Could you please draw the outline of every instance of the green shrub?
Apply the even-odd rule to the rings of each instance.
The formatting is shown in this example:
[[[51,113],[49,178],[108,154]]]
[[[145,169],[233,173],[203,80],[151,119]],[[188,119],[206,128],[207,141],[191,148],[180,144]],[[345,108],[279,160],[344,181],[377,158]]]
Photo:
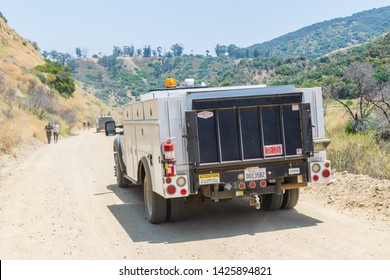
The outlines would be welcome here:
[[[61,63],[48,60],[47,59],[45,65],[39,65],[35,67],[37,71],[50,74],[48,75],[47,84],[53,87],[62,95],[66,97],[70,97],[75,90],[75,83],[71,75],[71,71],[70,67],[61,65]]]
[[[354,126],[355,122],[356,121],[352,120],[350,121],[349,121],[345,127],[345,132],[349,134],[353,134],[356,133],[355,127]]]
[[[360,133],[364,133],[375,132],[376,130],[375,125],[372,120],[368,119],[358,119],[356,120],[352,120],[348,122],[345,128],[345,132],[349,134]]]

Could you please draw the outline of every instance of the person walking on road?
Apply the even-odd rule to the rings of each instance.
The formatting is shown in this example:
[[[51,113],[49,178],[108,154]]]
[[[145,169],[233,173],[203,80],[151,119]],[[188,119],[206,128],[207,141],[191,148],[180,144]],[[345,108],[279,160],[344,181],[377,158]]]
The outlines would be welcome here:
[[[53,126],[54,144],[55,143],[57,143],[58,139],[59,132],[59,128],[60,128],[57,122],[55,122]]]
[[[53,128],[50,122],[45,126],[45,128],[47,139],[49,145],[51,141],[51,137]]]

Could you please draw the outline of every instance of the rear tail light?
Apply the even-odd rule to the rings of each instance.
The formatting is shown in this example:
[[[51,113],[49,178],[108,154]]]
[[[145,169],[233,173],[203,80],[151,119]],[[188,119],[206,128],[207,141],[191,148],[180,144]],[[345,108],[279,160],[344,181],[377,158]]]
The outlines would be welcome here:
[[[176,187],[173,185],[169,185],[166,190],[167,190],[167,193],[171,195],[173,195],[176,191]]]
[[[256,186],[256,182],[252,181],[249,183],[249,187],[251,188],[255,188]]]
[[[267,183],[265,180],[261,180],[263,181],[260,181],[260,187],[266,187]]]
[[[240,183],[239,184],[239,188],[241,189],[245,189],[245,184],[246,183],[242,182]]]
[[[322,171],[322,175],[324,178],[328,178],[330,175],[330,171],[327,169],[326,169]]]
[[[317,182],[328,182],[331,176],[331,166],[330,161],[317,161],[319,162],[315,162],[311,163],[310,172],[312,174],[310,174],[312,181]]]
[[[189,195],[190,191],[188,187],[188,180],[186,175],[182,174],[181,175],[177,175],[169,177],[164,175],[163,180],[163,193],[162,195],[166,198],[184,197]]]

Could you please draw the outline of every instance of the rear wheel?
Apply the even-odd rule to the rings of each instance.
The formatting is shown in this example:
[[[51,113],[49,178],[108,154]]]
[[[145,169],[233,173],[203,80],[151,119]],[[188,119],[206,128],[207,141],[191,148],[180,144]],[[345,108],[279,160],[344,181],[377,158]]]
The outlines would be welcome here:
[[[295,188],[297,189],[291,189],[285,190],[283,197],[283,201],[281,207],[283,209],[290,209],[294,208],[297,204],[299,199],[299,188]]]
[[[117,184],[119,188],[125,188],[130,186],[131,184],[124,176],[124,174],[119,165],[117,163],[116,168],[116,174]]]
[[[261,209],[268,211],[276,210],[281,208],[283,200],[283,195],[273,194],[267,194],[262,196]]]
[[[172,198],[167,201],[167,220],[171,222],[173,222],[178,221],[182,219],[184,215],[184,206],[185,202],[184,198]]]
[[[115,163],[115,173],[118,187],[121,188],[125,188],[129,186],[131,184],[130,181],[125,178],[124,175],[123,171],[121,169],[119,162],[119,156],[117,152],[115,151],[114,157]]]
[[[153,193],[152,185],[151,176],[148,170],[145,175],[144,184],[143,182],[144,190],[144,200],[147,217],[150,223],[155,224],[165,222],[167,217],[167,204],[165,199],[161,196],[154,192]]]

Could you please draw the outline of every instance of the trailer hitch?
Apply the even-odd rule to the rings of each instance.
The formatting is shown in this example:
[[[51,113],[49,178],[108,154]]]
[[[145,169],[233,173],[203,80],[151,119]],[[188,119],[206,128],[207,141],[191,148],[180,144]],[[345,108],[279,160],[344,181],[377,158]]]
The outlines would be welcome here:
[[[260,196],[257,194],[251,194],[250,197],[249,205],[252,206],[253,206],[257,209],[260,209],[261,201],[261,196]]]

